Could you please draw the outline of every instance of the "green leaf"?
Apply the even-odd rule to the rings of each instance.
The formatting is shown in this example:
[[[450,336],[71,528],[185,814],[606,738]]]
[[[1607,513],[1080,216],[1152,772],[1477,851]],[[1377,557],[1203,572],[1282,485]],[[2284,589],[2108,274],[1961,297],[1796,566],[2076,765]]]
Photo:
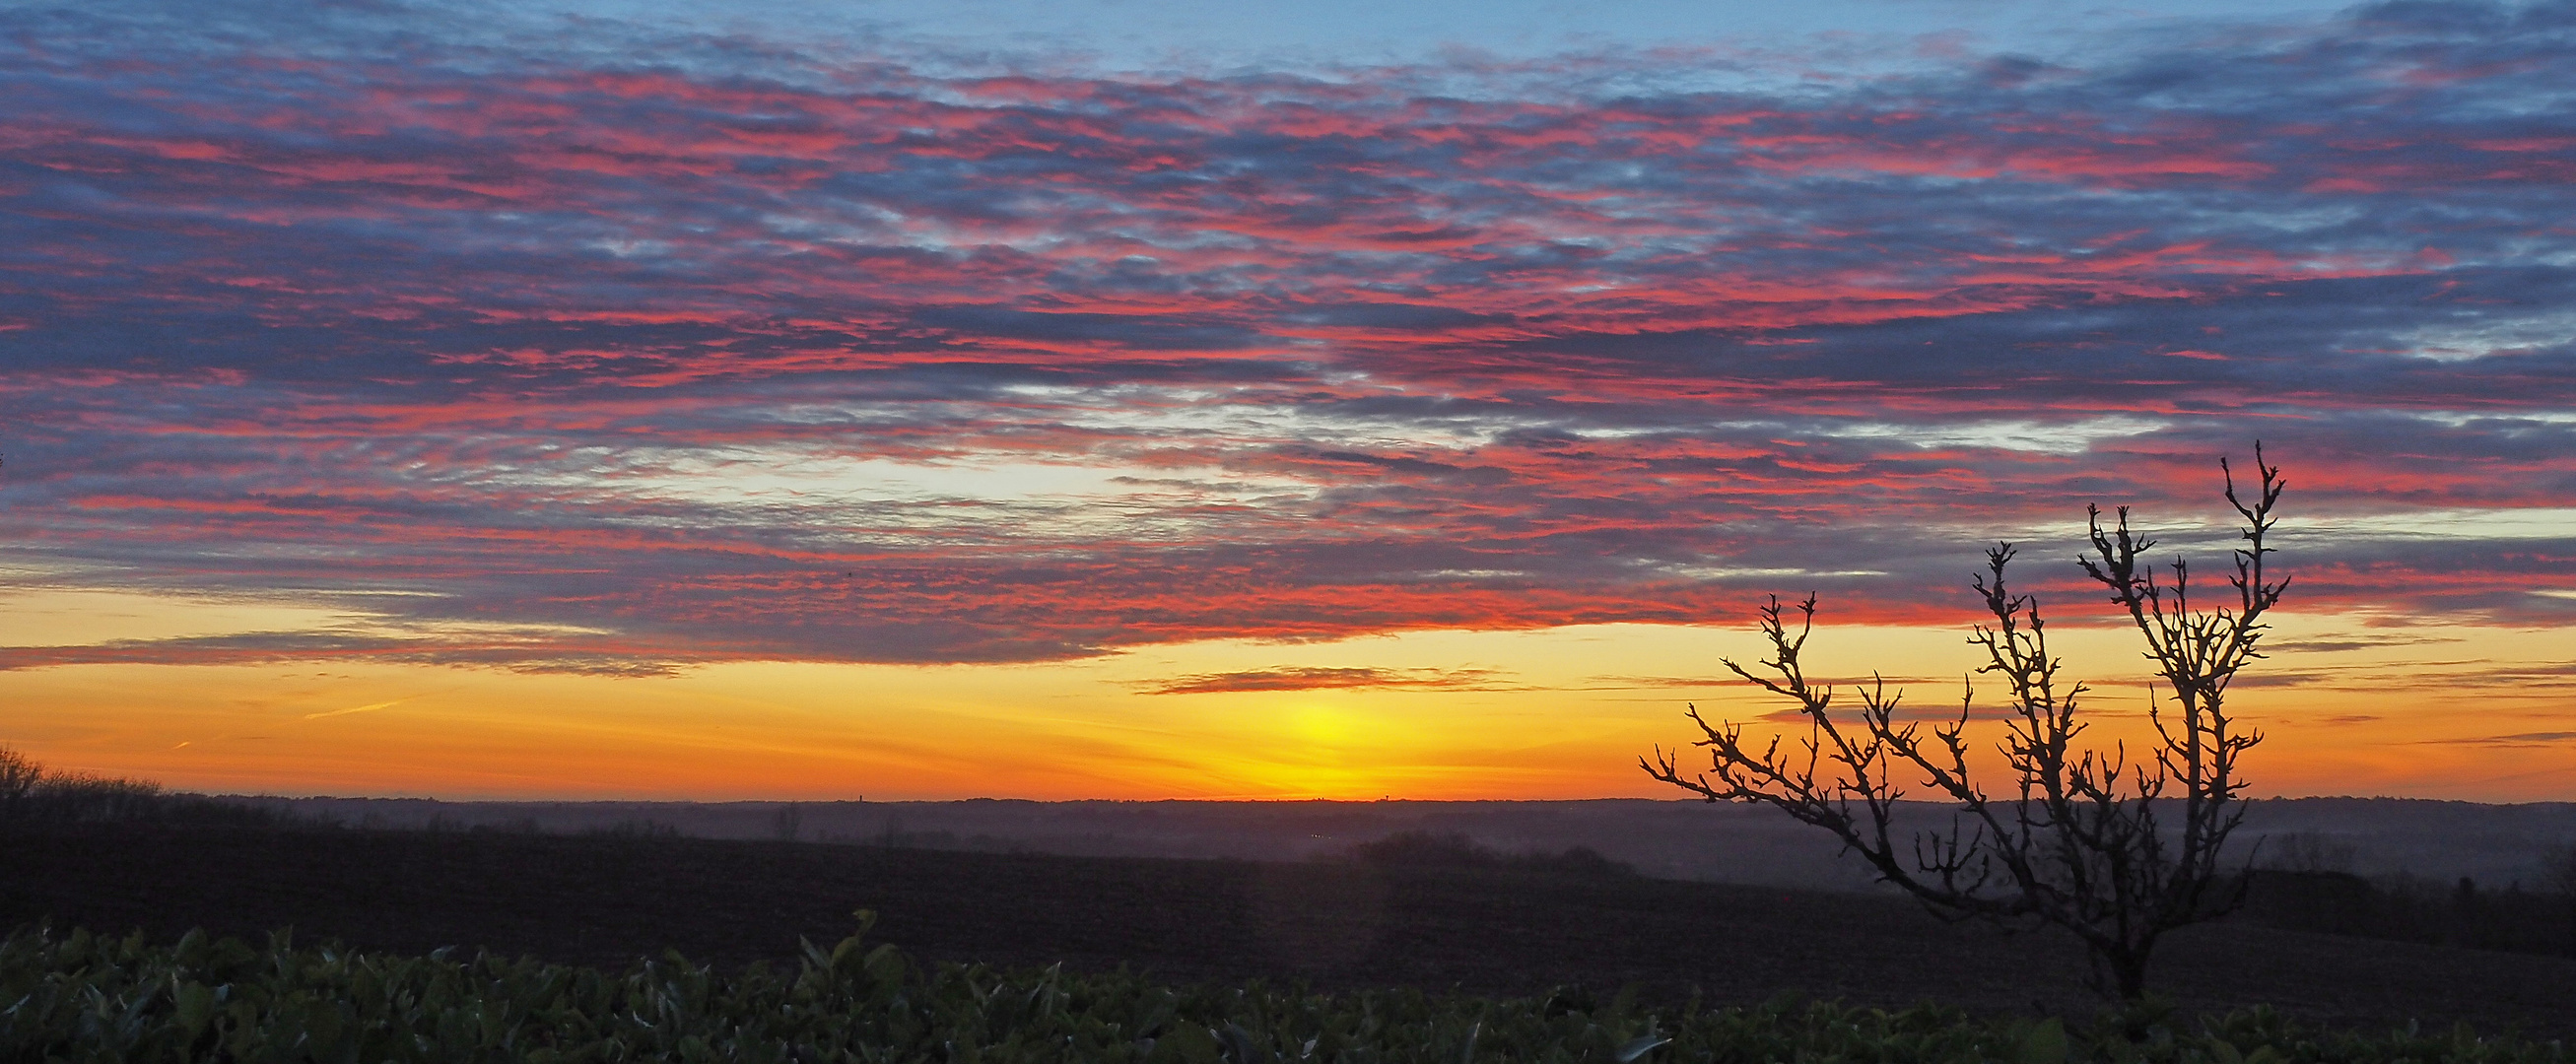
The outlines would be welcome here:
[[[177,1022],[192,1043],[201,1036],[213,1015],[216,999],[215,990],[200,983],[189,982],[175,992]]]
[[[1617,1064],[1630,1064],[1654,1049],[1670,1042],[1670,1038],[1649,1034],[1631,1040],[1618,1048],[1614,1054]]]
[[[1149,1064],[1211,1064],[1219,1059],[1221,1054],[1220,1045],[1212,1030],[1195,1024],[1178,1024],[1171,1031],[1156,1039],[1148,1057]]]
[[[1260,1046],[1255,1038],[1239,1024],[1229,1022],[1220,1036],[1225,1049],[1238,1064],[1271,1064],[1272,1054]]]
[[[905,973],[905,961],[900,952],[890,943],[880,945],[869,951],[861,962],[863,970],[878,983],[889,986],[900,985]]]
[[[345,1018],[339,1003],[327,1000],[309,1002],[303,1011],[303,1018],[311,1052],[318,1057],[326,1055],[337,1046],[343,1033]]]
[[[2018,1054],[2018,1064],[2065,1064],[2068,1058],[2069,1046],[2062,1022],[2055,1018],[2049,1018],[2031,1026],[2023,1035]]]

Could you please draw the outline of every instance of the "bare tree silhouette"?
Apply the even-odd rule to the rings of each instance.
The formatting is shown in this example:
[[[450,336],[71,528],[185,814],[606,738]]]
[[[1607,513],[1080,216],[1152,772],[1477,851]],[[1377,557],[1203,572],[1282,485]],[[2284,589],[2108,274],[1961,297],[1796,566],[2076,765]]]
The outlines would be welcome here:
[[[0,746],[0,821],[19,819],[46,773],[39,763],[11,748]]]
[[[2225,496],[2244,522],[2244,546],[2234,551],[2234,604],[2206,610],[2193,606],[2188,563],[2176,557],[2169,585],[2142,559],[2156,542],[2131,530],[2126,506],[2106,530],[2098,507],[2088,507],[2090,551],[2078,563],[2132,619],[2168,691],[2149,705],[2158,740],[2152,761],[2131,762],[2123,743],[2106,752],[2075,749],[2084,683],[2062,683],[2035,598],[2009,590],[2004,573],[2017,548],[2005,542],[1986,551],[1987,571],[1971,581],[1993,622],[1976,626],[1968,642],[1985,652],[1979,672],[2000,674],[2011,695],[2000,750],[2015,779],[2013,793],[1995,798],[1971,779],[1967,730],[1974,689],[1963,695],[1958,718],[1930,728],[1898,721],[1899,700],[1880,680],[1855,688],[1860,704],[1856,722],[1830,714],[1835,688],[1810,684],[1799,661],[1817,609],[1814,595],[1795,605],[1801,629],[1792,636],[1776,595],[1760,610],[1760,628],[1772,648],[1761,675],[1724,659],[1735,675],[1797,703],[1810,728],[1801,750],[1784,751],[1778,736],[1758,751],[1747,748],[1740,724],[1709,722],[1690,707],[1712,761],[1707,772],[1685,772],[1661,746],[1639,763],[1649,775],[1707,798],[1767,805],[1835,835],[1879,874],[1942,916],[2057,926],[2075,934],[2089,948],[2097,990],[2126,1001],[2142,997],[2148,960],[2161,935],[2241,905],[2246,878],[2220,866],[2221,849],[2246,812],[2237,760],[2263,736],[2237,727],[2224,706],[2228,685],[2242,667],[2257,657],[2264,619],[2289,583],[2266,576],[2267,539],[2284,483],[2256,445],[2259,495],[2244,501],[2224,458]],[[1920,774],[1924,788],[1956,809],[1946,828],[1899,832],[1897,773]]]

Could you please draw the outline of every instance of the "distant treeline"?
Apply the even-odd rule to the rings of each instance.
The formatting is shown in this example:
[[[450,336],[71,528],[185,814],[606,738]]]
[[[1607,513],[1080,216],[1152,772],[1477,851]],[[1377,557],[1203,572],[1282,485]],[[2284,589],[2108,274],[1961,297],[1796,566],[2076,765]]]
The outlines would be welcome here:
[[[2532,882],[2439,881],[2405,875],[2366,877],[2347,871],[2355,855],[2321,837],[2286,836],[2266,855],[2268,867],[2252,872],[2247,906],[2238,918],[2295,930],[2523,953],[2576,954],[2576,847],[2561,846],[2539,856],[2540,875]],[[533,818],[473,823],[438,815],[405,824],[299,815],[283,801],[166,792],[158,783],[49,769],[15,751],[0,746],[0,829],[129,822],[207,828],[454,831],[552,834]],[[1388,868],[1506,869],[1590,877],[1637,877],[1636,868],[1581,845],[1555,852],[1507,852],[1479,843],[1464,833],[1409,830],[1350,846],[1341,857]],[[903,831],[890,825],[883,834],[832,840],[892,848],[1025,852],[1019,840],[937,831]],[[677,838],[682,828],[650,817],[632,817],[611,823],[582,825],[568,834],[633,838]],[[799,808],[791,802],[776,810],[773,837],[783,840],[813,837],[799,829]]]
[[[2447,884],[2403,875],[2375,881],[2350,873],[2329,871],[2260,870],[2254,873],[2244,918],[2287,929],[2490,950],[2576,956],[2576,877],[2555,874],[2540,884],[2513,883],[2497,890],[2465,877]],[[2550,862],[2562,870],[2576,864],[2576,855],[2560,854]]]
[[[283,825],[285,819],[272,812],[201,795],[169,793],[153,782],[51,770],[9,747],[0,747],[0,825],[66,825],[113,822],[159,822],[177,824],[259,827]]]
[[[1633,877],[1639,873],[1631,866],[1611,859],[1588,847],[1574,847],[1559,852],[1507,853],[1480,844],[1461,833],[1437,833],[1417,830],[1398,833],[1355,846],[1351,856],[1367,864],[1397,867],[1498,868],[1588,876]]]

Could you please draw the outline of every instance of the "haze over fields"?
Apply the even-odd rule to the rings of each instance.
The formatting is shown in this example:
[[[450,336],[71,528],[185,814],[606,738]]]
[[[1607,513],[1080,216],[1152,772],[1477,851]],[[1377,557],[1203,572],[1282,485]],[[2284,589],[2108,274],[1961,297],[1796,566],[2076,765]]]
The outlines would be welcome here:
[[[965,802],[671,803],[666,802],[454,803],[415,799],[308,798],[259,801],[298,819],[355,828],[687,836],[729,839],[793,839],[849,845],[1093,856],[1205,858],[1269,862],[1347,859],[1364,845],[1407,833],[1454,837],[1503,855],[1552,855],[1582,847],[1656,878],[1845,891],[1876,891],[1875,874],[1821,833],[1764,809],[1686,801],[1604,800],[1562,802],[1038,802],[978,800]],[[2229,861],[2273,869],[2352,873],[2387,885],[2406,880],[2448,891],[2464,875],[2490,889],[2551,890],[2545,858],[2576,843],[2576,803],[2538,803],[2503,807],[2415,800],[2307,799],[2260,803],[2246,822]],[[1937,811],[1921,806],[1900,822],[1908,826],[1937,824]]]
[[[2089,502],[2128,507],[2215,592],[2234,538],[2218,460],[2248,469],[2256,439],[2289,477],[2278,560],[2295,583],[2232,705],[2270,738],[2246,760],[2256,793],[2536,802],[2576,797],[2576,3],[2064,4],[1300,5],[1210,14],[1181,3],[779,5],[742,13],[662,0],[37,3],[0,3],[0,744],[54,766],[213,792],[542,799],[1551,799],[1662,796],[1635,758],[1692,737],[1682,706],[1771,729],[1778,713],[1716,663],[1758,655],[1751,612],[1767,593],[1823,596],[1812,667],[1837,682],[1884,674],[1927,711],[1957,704],[1978,551],[2010,538],[2106,742],[2146,736],[2146,665],[2072,563]]]

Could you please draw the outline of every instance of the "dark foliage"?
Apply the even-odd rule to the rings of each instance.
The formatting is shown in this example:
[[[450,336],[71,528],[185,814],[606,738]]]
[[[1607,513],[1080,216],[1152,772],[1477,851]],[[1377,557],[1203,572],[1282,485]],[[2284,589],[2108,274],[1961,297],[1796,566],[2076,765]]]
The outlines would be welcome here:
[[[614,968],[669,949],[728,967],[764,960],[794,964],[797,939],[844,935],[853,907],[881,911],[878,936],[921,958],[1111,972],[1126,966],[1175,982],[1292,979],[1331,989],[1412,987],[1505,996],[1543,994],[1557,984],[1636,989],[1641,1002],[1755,1004],[1789,991],[1890,1009],[1929,999],[1982,1012],[2091,1013],[2078,949],[2060,934],[2008,935],[1977,924],[1941,924],[1904,899],[1623,877],[1580,877],[1505,866],[1376,865],[1364,861],[1260,863],[943,852],[854,845],[461,831],[249,830],[138,824],[90,824],[0,832],[0,928],[43,922],[173,938],[193,927],[254,938],[280,926],[365,949],[420,953],[448,945]],[[2561,987],[2576,985],[2576,960],[2302,933],[2238,921],[2188,929],[2165,947],[2159,986],[2186,1010],[2218,1011],[2271,1001],[2320,1024],[2470,1023],[2576,1039]]]
[[[0,938],[0,1059],[74,1062],[307,1060],[359,1062],[540,1061],[978,1061],[993,1064],[1266,1064],[1282,1060],[1398,1063],[1911,1060],[1931,1064],[2255,1064],[2566,1064],[2564,1046],[2521,1038],[2480,1038],[2470,1031],[2322,1032],[2264,1008],[2204,1019],[2153,1010],[2069,1025],[2056,1018],[1980,1017],[1933,1006],[1895,1012],[1781,1000],[1749,1008],[1657,1007],[1624,993],[1606,1002],[1579,992],[1495,1000],[1406,990],[1329,994],[1262,984],[1169,986],[1126,972],[1103,974],[914,962],[892,947],[851,937],[828,949],[804,943],[791,965],[720,972],[671,952],[606,972],[488,954],[408,956],[297,946],[282,933],[262,948],[192,932],[170,944],[39,931]]]
[[[2380,883],[2344,871],[2262,870],[2251,872],[2245,917],[2286,929],[2495,951],[2576,956],[2576,896],[2551,882],[2532,887],[2512,882],[2499,889],[2468,879],[2441,882],[2402,876]]]
[[[1588,847],[1574,847],[1556,852],[1507,853],[1479,844],[1463,834],[1408,830],[1353,847],[1353,856],[1372,865],[1438,868],[1512,868],[1537,872],[1600,877],[1634,877],[1637,873],[1633,867],[1613,860]]]
[[[0,824],[35,825],[67,825],[93,823],[155,823],[209,826],[273,826],[283,821],[277,813],[202,795],[166,793],[157,783],[49,770],[14,750],[0,746]]]

